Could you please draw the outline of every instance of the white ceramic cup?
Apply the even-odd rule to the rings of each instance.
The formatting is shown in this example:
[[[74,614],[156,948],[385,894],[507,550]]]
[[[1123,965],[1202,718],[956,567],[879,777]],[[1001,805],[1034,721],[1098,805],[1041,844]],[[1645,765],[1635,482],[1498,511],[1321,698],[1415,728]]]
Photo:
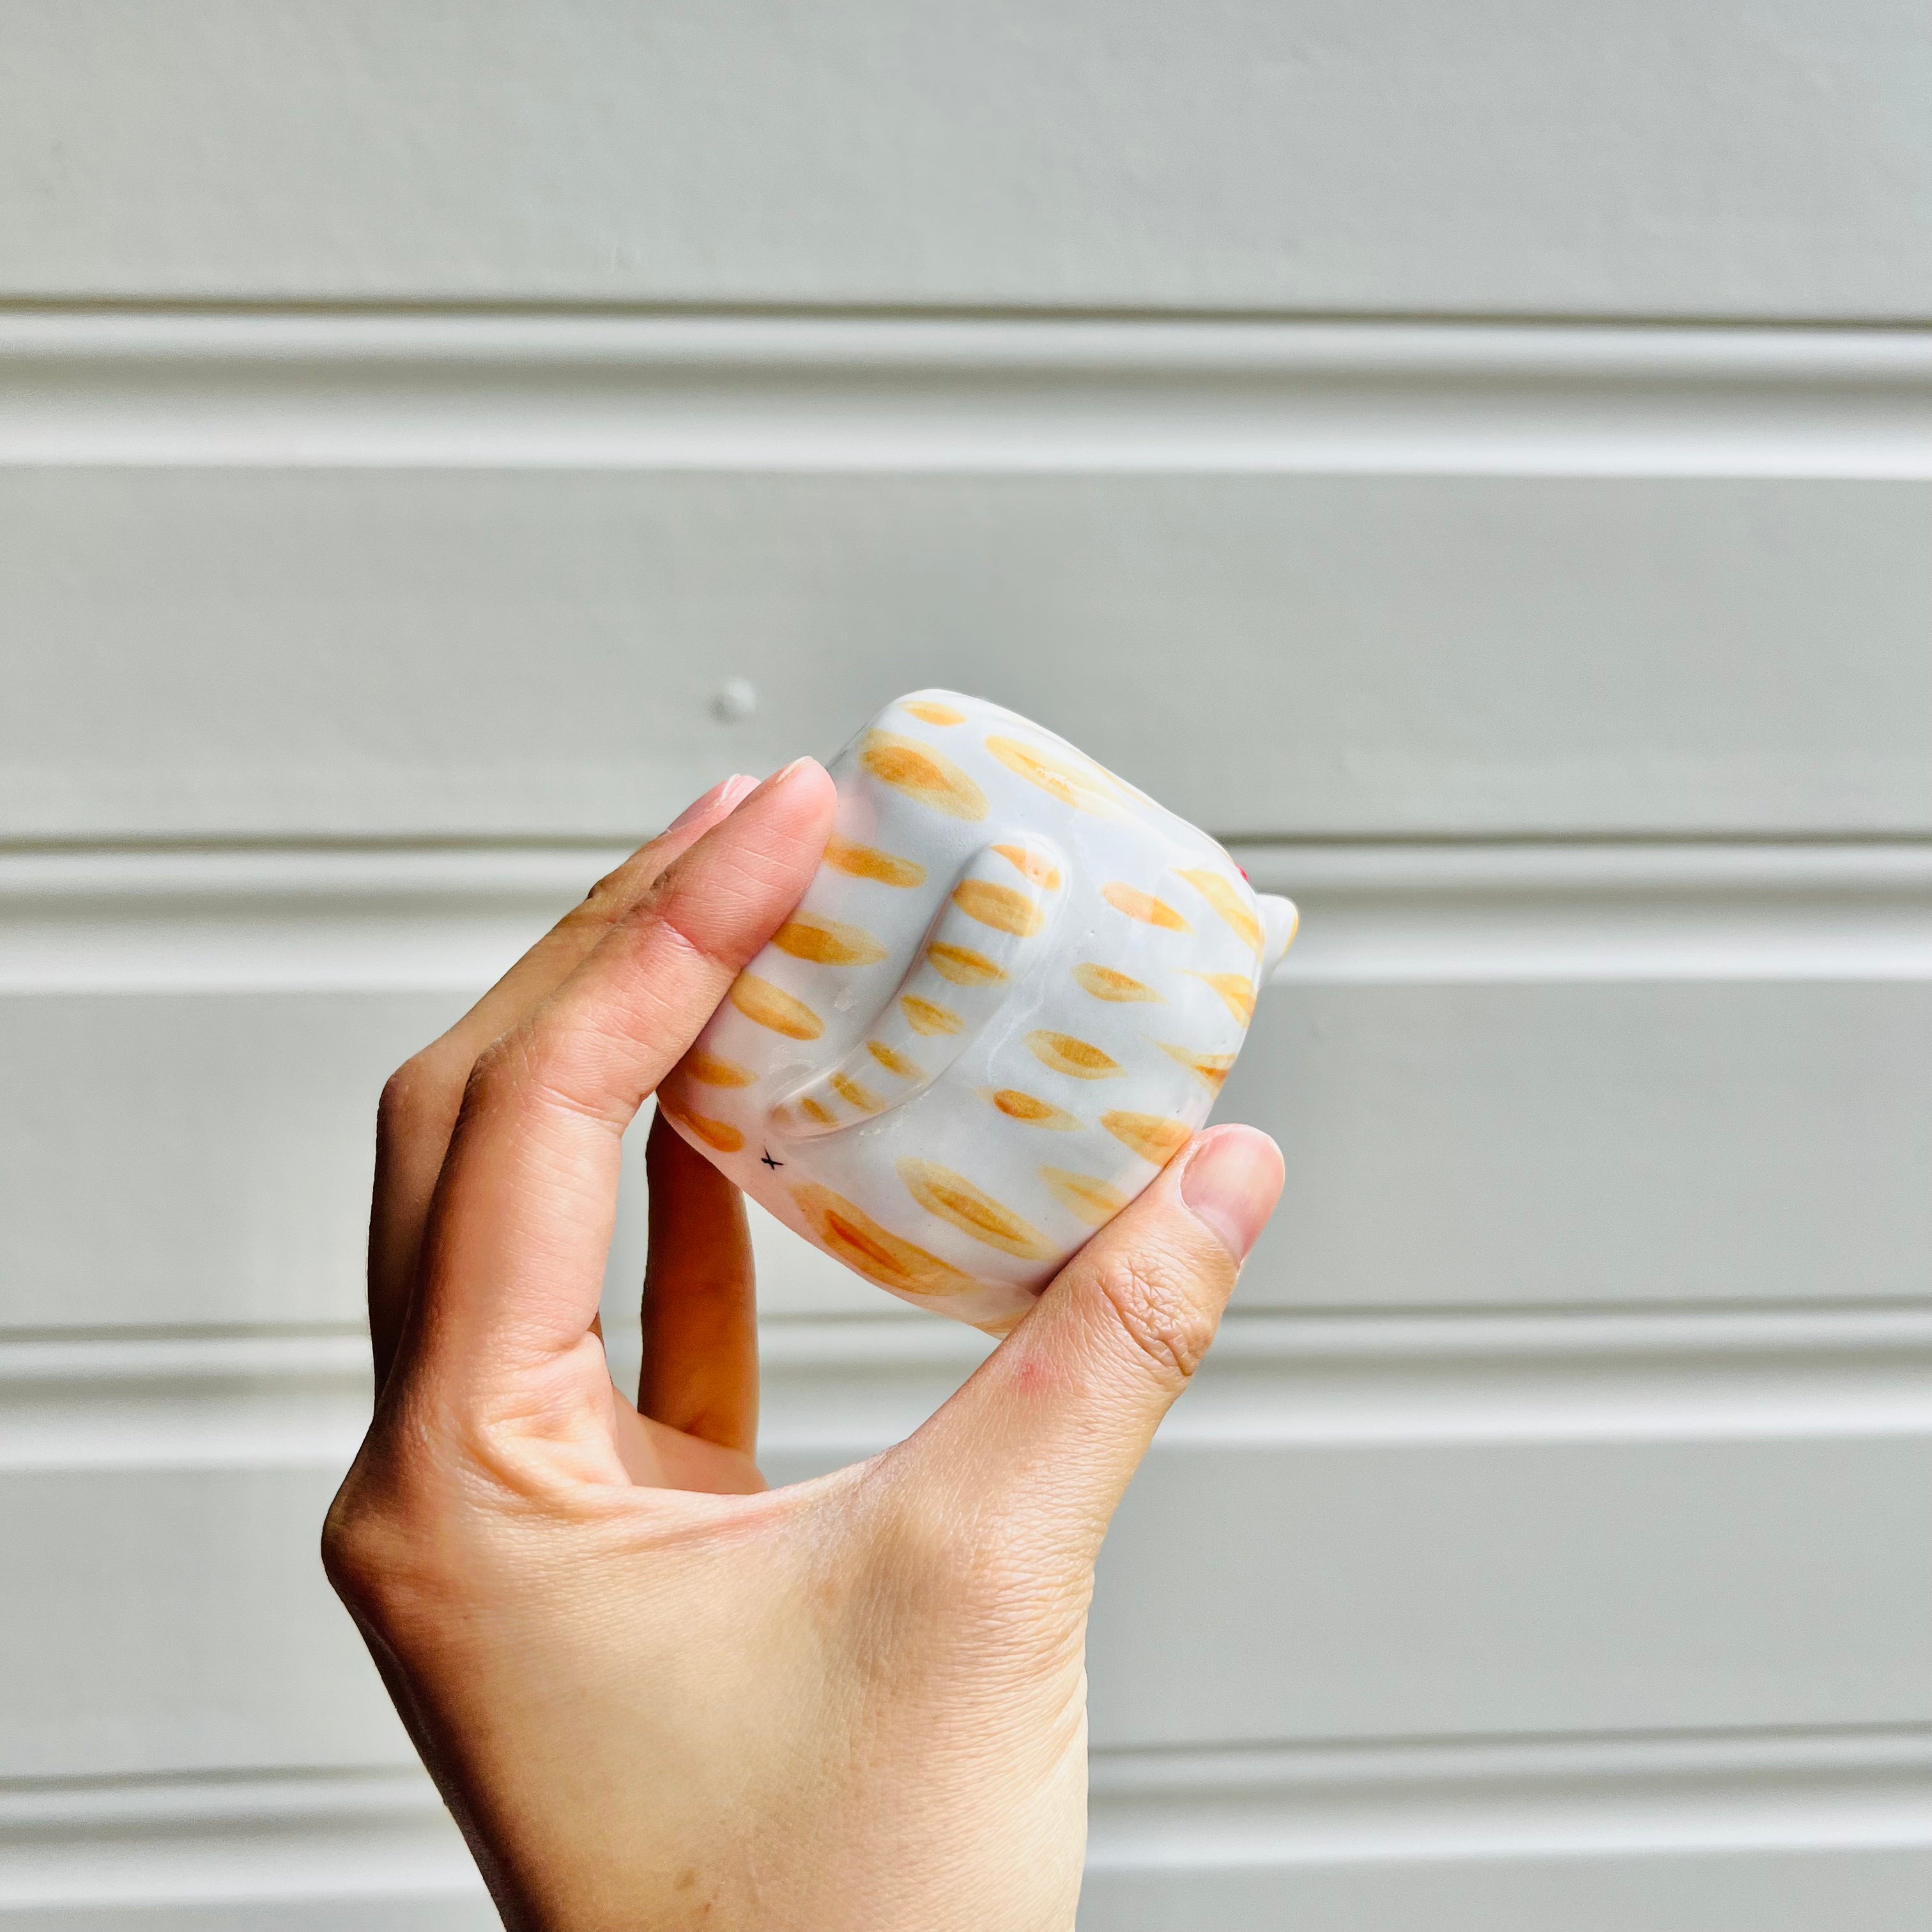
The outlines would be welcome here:
[[[659,1106],[686,1139],[781,1220],[869,1280],[902,1298],[996,1333],[1012,1325],[1072,1252],[1139,1192],[1203,1123],[1247,1032],[1258,992],[1292,938],[1297,916],[1288,900],[1257,894],[1216,842],[1038,725],[989,703],[944,691],[923,691],[889,705],[830,764],[839,796],[835,836],[800,907],[746,971],[658,1096]]]

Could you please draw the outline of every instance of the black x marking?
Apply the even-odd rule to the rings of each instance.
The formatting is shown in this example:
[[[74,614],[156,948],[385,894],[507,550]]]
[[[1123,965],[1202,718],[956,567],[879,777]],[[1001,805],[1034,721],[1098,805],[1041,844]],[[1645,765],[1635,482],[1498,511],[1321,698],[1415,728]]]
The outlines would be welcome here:
[[[774,1159],[766,1149],[761,1156],[761,1164],[774,1171],[785,1164]]]

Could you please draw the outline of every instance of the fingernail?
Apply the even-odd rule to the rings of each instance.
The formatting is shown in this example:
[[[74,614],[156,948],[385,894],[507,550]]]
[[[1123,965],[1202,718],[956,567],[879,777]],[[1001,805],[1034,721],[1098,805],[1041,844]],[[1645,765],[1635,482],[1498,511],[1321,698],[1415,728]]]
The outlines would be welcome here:
[[[802,757],[795,760],[770,776],[755,788],[760,793],[776,790],[800,771],[814,764],[815,760],[808,757]]]
[[[1197,1217],[1214,1230],[1238,1260],[1246,1257],[1274,1210],[1284,1180],[1284,1166],[1279,1148],[1269,1136],[1251,1127],[1229,1125],[1215,1128],[1200,1138],[1180,1178],[1181,1198]]]
[[[678,830],[699,818],[715,808],[728,809],[737,804],[756,786],[757,781],[751,776],[740,774],[734,776],[711,788],[686,808],[666,826],[667,832]]]

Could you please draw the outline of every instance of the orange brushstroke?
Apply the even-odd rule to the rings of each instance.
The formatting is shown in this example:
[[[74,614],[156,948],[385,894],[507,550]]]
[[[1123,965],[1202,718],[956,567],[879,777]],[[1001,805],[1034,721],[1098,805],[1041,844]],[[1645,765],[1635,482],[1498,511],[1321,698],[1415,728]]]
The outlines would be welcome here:
[[[899,1178],[920,1204],[973,1238],[1021,1259],[1039,1261],[1052,1258],[1054,1246],[1022,1217],[955,1172],[931,1161],[904,1157],[895,1163]]]
[[[741,1088],[754,1084],[757,1076],[748,1070],[702,1048],[695,1048],[685,1057],[682,1069],[691,1078],[701,1084],[728,1088]]]
[[[963,880],[952,894],[952,904],[977,922],[1022,938],[1036,934],[1046,922],[1043,911],[1030,898],[1018,890],[981,880]]]
[[[986,986],[1004,981],[1008,975],[993,962],[970,949],[936,942],[928,947],[926,956],[936,970],[952,983],[967,986]]]
[[[952,762],[916,741],[874,729],[865,735],[858,762],[871,775],[933,808],[961,820],[978,820],[988,815],[986,796],[972,778]]]
[[[834,1091],[849,1105],[862,1112],[874,1112],[880,1111],[885,1104],[862,1086],[844,1074],[836,1072],[830,1076],[830,1083]]]
[[[956,1034],[964,1030],[964,1023],[959,1016],[946,1009],[914,995],[902,995],[900,1004],[908,1022],[916,1031],[923,1035]]]
[[[974,1278],[880,1226],[852,1202],[822,1185],[802,1183],[791,1186],[790,1192],[815,1239],[825,1250],[874,1283],[903,1293],[922,1295],[962,1294],[980,1288]]]
[[[807,914],[785,922],[773,935],[772,943],[784,952],[812,963],[839,966],[867,965],[886,958],[887,947],[863,928]]]
[[[994,844],[992,849],[1013,865],[1028,880],[1047,890],[1058,890],[1062,881],[1058,868],[1046,857],[1014,844]]]
[[[1071,969],[1076,982],[1090,996],[1110,1002],[1163,1002],[1164,996],[1144,983],[1118,970],[1095,964],[1083,963]]]
[[[1070,1212],[1090,1227],[1100,1228],[1129,1204],[1129,1196],[1100,1178],[1044,1165],[1037,1170],[1041,1178]]]
[[[714,1149],[726,1153],[737,1153],[745,1146],[745,1136],[736,1128],[727,1123],[668,1105],[660,1094],[658,1102],[658,1108]]]
[[[1113,1137],[1156,1166],[1163,1166],[1189,1142],[1192,1131],[1184,1122],[1164,1117],[1132,1112],[1114,1112],[1103,1115],[1100,1124]]]
[[[823,862],[846,874],[900,888],[915,887],[923,883],[927,874],[924,866],[918,863],[836,836],[827,843]]]
[[[1102,890],[1108,902],[1129,917],[1156,927],[1179,932],[1191,931],[1189,923],[1177,910],[1154,896],[1119,880],[1107,884]]]
[[[1180,870],[1177,874],[1196,888],[1222,920],[1258,958],[1264,948],[1264,932],[1259,920],[1250,910],[1238,887],[1224,875],[1209,869]]]
[[[1027,1034],[1025,1043],[1042,1063],[1055,1071],[1079,1078],[1095,1079],[1111,1077],[1124,1072],[1119,1063],[1100,1048],[1070,1035],[1041,1029]]]
[[[1078,1130],[1083,1124],[1078,1117],[1056,1106],[1019,1090],[1003,1089],[990,1092],[987,1096],[999,1111],[1010,1118],[1029,1124],[1059,1131]]]
[[[1240,974],[1214,972],[1198,972],[1190,970],[1190,976],[1198,979],[1220,995],[1232,1016],[1245,1025],[1252,1023],[1256,1005],[1256,991],[1250,978]]]
[[[770,982],[747,972],[741,973],[730,989],[728,998],[735,1008],[754,1022],[794,1040],[809,1040],[821,1036],[824,1025],[812,1009]]]
[[[1212,1092],[1219,1093],[1234,1063],[1235,1054],[1202,1054],[1186,1048],[1165,1042],[1156,1042],[1171,1058],[1195,1073]]]
[[[924,1078],[923,1070],[909,1058],[877,1040],[870,1040],[867,1042],[868,1050],[878,1064],[897,1076],[905,1079],[918,1079]]]

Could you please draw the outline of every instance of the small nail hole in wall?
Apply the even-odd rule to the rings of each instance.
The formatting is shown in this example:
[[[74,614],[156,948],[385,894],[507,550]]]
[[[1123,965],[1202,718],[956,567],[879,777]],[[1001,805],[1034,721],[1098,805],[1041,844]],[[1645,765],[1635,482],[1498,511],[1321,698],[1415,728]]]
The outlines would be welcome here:
[[[710,708],[714,716],[722,722],[736,723],[751,718],[758,709],[758,695],[756,686],[748,679],[735,676],[725,680],[712,695]]]

